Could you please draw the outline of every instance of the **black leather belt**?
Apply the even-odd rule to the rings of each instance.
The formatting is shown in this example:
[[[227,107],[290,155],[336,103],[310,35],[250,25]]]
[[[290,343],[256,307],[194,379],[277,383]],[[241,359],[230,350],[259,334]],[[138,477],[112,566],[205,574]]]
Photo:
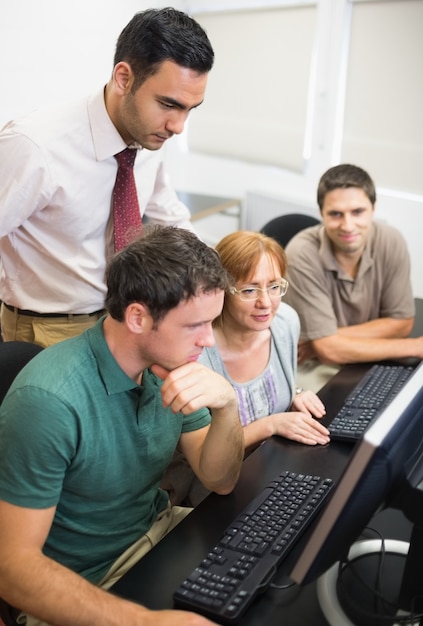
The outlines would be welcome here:
[[[35,317],[46,318],[60,318],[72,316],[72,317],[76,317],[85,315],[89,316],[93,316],[104,313],[103,309],[90,313],[73,314],[63,313],[42,313],[29,310],[23,310],[13,306],[3,303],[8,310],[12,312],[16,312],[20,315]]]

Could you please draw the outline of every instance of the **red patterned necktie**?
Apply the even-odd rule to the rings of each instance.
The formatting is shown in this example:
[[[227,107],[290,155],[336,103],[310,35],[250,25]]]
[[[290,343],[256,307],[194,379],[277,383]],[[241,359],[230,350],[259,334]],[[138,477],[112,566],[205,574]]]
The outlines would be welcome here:
[[[138,201],[133,169],[135,158],[137,153],[137,149],[127,148],[118,154],[114,155],[118,163],[118,168],[115,185],[113,191],[114,244],[115,251],[118,251],[124,247],[138,235],[142,232],[142,221]]]

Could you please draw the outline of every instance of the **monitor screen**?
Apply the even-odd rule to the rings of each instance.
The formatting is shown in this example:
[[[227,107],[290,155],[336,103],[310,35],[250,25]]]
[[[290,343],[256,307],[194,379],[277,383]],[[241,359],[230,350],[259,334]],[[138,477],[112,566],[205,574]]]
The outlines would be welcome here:
[[[396,397],[369,428],[360,441],[356,443],[346,467],[321,515],[317,520],[306,544],[289,575],[297,584],[304,584],[315,580],[336,562],[345,557],[351,546],[359,537],[374,514],[384,507],[392,507],[402,510],[408,515],[414,488],[423,477],[423,363],[419,363],[413,374]],[[423,523],[423,511],[421,505],[413,508],[420,510]]]

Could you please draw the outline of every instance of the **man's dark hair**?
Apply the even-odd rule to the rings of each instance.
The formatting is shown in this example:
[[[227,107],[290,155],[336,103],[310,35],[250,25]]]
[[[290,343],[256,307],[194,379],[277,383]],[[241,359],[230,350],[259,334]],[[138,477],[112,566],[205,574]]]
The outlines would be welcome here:
[[[227,272],[223,269],[218,253],[202,241],[192,232],[185,229],[169,226],[150,225],[144,227],[144,234],[113,257],[106,270],[106,282],[107,286],[106,309],[113,318],[122,322],[127,305],[137,301],[147,307],[155,323],[161,320],[167,313],[181,302],[197,295],[202,292],[210,292],[216,290],[228,290],[230,283]]]
[[[136,91],[146,79],[156,73],[164,61],[169,60],[183,67],[194,70],[201,74],[209,72],[213,66],[214,54],[212,46],[204,29],[192,18],[185,13],[169,7],[161,9],[150,9],[137,13],[122,31],[118,39],[114,59],[114,66],[121,61],[129,63],[133,72],[135,79],[132,91]]]
[[[367,172],[361,168],[357,166],[349,164],[340,164],[329,169],[324,173],[320,179],[317,190],[317,202],[321,212],[326,195],[331,191],[341,188],[347,188],[354,187],[362,189],[372,204],[373,206],[376,201],[376,191],[373,181]]]

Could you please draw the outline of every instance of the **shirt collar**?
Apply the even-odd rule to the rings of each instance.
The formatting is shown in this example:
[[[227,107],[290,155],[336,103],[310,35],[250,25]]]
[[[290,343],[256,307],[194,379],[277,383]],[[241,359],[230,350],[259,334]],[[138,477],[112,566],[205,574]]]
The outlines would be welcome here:
[[[102,317],[94,326],[87,331],[89,343],[92,351],[97,362],[99,374],[102,380],[108,394],[120,393],[134,389],[138,389],[141,387],[131,379],[121,368],[111,353],[104,336],[103,328],[103,324],[105,317]]]
[[[97,160],[101,161],[111,157],[125,149],[127,145],[117,130],[109,116],[105,105],[104,92],[104,86],[98,92],[89,97],[88,102],[88,114],[95,152]],[[134,144],[133,148],[140,148],[139,144]]]

